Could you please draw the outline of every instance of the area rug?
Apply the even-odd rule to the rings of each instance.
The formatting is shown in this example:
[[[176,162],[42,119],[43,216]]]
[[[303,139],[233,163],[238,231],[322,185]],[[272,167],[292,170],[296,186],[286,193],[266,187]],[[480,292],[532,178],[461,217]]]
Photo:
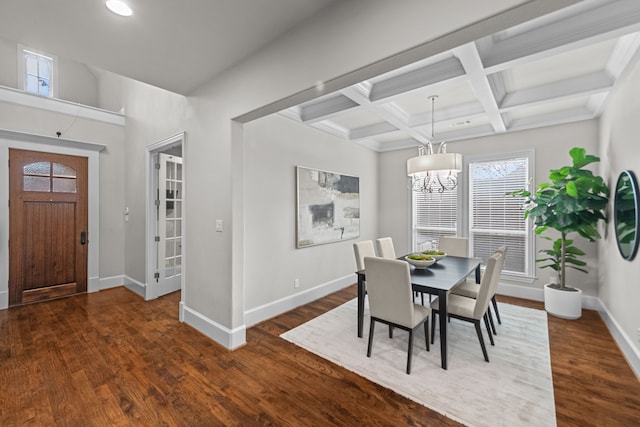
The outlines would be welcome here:
[[[396,328],[393,339],[389,339],[387,326],[377,322],[371,358],[366,357],[369,322],[368,308],[365,306],[364,337],[356,338],[357,301],[354,299],[280,336],[285,339],[368,379],[463,424],[476,427],[515,426],[555,426],[556,422],[546,312],[512,305],[498,303],[503,325],[498,325],[495,347],[490,345],[485,332],[490,364],[485,361],[472,323],[452,319],[448,328],[448,370],[441,369],[438,333],[436,327],[436,340],[430,352],[426,351],[423,330],[414,335],[414,349],[411,374],[405,374],[406,364],[408,333]]]

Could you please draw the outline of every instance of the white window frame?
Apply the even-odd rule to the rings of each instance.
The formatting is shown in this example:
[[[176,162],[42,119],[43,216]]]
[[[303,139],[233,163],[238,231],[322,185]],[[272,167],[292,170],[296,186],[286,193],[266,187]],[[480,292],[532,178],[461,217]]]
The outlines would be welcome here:
[[[25,53],[34,54],[51,60],[51,66],[50,70],[51,72],[49,83],[50,82],[49,98],[58,98],[58,60],[57,56],[35,49],[29,47],[24,45],[18,44],[17,53],[18,75],[18,89],[26,92],[26,81]],[[43,95],[35,94],[27,92],[31,94],[44,97]]]
[[[469,237],[469,243],[470,253],[473,249],[473,236],[471,230],[472,204],[470,188],[471,189],[470,163],[474,163],[506,160],[524,156],[528,159],[527,186],[532,189],[535,186],[533,177],[535,169],[535,149],[521,151],[480,155],[465,156],[465,171],[468,172],[465,180],[464,193],[465,206],[464,211],[466,214],[464,220],[465,235]],[[503,272],[502,276],[511,280],[531,283],[535,278],[536,269],[535,262],[535,234],[531,225],[531,221],[527,219],[527,223],[525,228],[527,241],[525,251],[525,273]]]

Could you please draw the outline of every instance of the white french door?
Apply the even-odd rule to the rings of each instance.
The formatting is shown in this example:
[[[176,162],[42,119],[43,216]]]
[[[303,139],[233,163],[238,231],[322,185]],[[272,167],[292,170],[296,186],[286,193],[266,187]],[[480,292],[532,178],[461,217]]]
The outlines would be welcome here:
[[[156,205],[157,209],[157,262],[156,266],[157,296],[161,296],[181,289],[182,261],[182,209],[183,205],[182,170],[182,158],[164,153],[158,153],[158,188]]]

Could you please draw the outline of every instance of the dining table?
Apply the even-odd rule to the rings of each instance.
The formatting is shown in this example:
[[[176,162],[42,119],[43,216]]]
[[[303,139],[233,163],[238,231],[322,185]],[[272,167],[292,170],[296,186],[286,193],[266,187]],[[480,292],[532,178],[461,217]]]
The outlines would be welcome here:
[[[480,283],[482,258],[448,256],[425,268],[416,268],[410,265],[410,275],[413,290],[419,292],[438,296],[439,331],[440,337],[441,367],[446,370],[447,366],[447,295],[455,286],[463,281],[475,271],[475,283]],[[364,308],[366,291],[365,287],[366,277],[366,270],[356,271],[357,277],[357,334],[361,339],[363,335]],[[404,256],[397,258],[405,261]]]

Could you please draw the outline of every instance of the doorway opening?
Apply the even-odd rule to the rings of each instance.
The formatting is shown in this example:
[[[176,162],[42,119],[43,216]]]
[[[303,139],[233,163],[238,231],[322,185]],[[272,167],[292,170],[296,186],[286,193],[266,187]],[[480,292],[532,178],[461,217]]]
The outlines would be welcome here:
[[[146,259],[146,280],[145,299],[150,300],[177,291],[183,291],[184,253],[184,167],[182,159],[184,139],[184,133],[181,133],[147,147],[147,199],[146,220],[147,226]]]

